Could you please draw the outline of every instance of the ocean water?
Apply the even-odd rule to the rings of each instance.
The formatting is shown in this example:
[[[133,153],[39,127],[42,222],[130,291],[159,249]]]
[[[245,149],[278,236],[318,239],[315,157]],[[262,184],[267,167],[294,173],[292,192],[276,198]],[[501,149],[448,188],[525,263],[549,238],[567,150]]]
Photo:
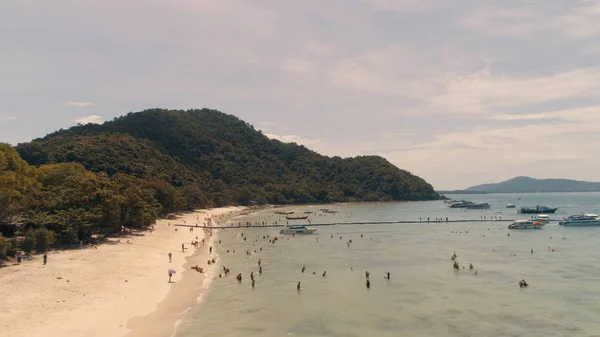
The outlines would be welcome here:
[[[491,203],[490,210],[449,209],[443,202],[377,203],[345,204],[331,206],[295,207],[296,214],[328,207],[341,213],[311,217],[313,224],[366,221],[416,220],[423,218],[475,219],[481,221],[460,223],[379,224],[320,226],[317,234],[292,237],[278,235],[279,228],[226,229],[218,232],[218,269],[227,266],[231,271],[230,276],[219,278],[217,273],[200,305],[190,311],[177,330],[175,337],[208,336],[540,336],[600,336],[600,227],[582,228],[565,228],[554,222],[539,230],[520,231],[507,229],[508,222],[482,221],[482,217],[496,216],[505,219],[520,219],[516,209],[505,209],[506,204],[526,205],[545,204],[559,208],[553,219],[580,212],[600,213],[600,193],[454,195],[449,197]],[[229,220],[233,223],[251,221],[284,221],[271,209]],[[450,256],[457,254],[462,270],[454,271]],[[365,287],[365,270],[370,272],[371,289]],[[521,289],[517,282],[524,278],[531,286]],[[281,237],[275,244],[268,243],[267,235]],[[255,288],[251,287],[249,273],[255,273]],[[263,273],[258,275],[258,259],[262,259]],[[240,284],[234,279],[239,272],[244,276]],[[390,281],[383,277],[386,271],[392,272]],[[296,291],[296,283],[300,281],[303,289]],[[477,274],[467,268],[472,262]],[[300,271],[306,265],[306,273]]]

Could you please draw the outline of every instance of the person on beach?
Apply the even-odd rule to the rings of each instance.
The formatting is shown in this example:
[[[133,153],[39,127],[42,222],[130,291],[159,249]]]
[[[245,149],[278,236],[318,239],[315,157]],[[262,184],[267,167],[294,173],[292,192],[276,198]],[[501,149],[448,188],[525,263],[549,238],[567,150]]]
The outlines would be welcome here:
[[[300,280],[297,284],[297,290],[300,291],[301,289],[301,284]]]
[[[47,255],[48,254],[44,253],[43,258],[43,265],[46,265],[47,263]]]
[[[173,262],[172,261],[172,254],[170,251],[168,254],[169,259],[169,263]]]
[[[182,248],[182,252],[185,252],[185,247],[184,243],[182,243],[181,248]]]
[[[171,279],[173,274],[171,270],[169,270],[168,273],[169,279],[168,283],[172,283]]]
[[[210,246],[209,249],[209,254],[213,253],[212,252],[212,246]]]
[[[369,289],[370,289],[370,282],[367,278],[366,283],[366,288]]]

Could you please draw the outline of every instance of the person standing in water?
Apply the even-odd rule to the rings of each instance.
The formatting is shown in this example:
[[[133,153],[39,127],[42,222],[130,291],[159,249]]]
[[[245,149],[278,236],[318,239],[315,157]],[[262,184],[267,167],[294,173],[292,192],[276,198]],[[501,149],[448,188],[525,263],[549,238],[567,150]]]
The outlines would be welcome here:
[[[324,271],[322,275],[322,277],[326,277],[326,271]]]
[[[300,280],[297,284],[297,290],[300,291],[301,289],[301,284]]]
[[[173,262],[172,261],[172,254],[170,251],[168,255],[169,259],[169,263]]]
[[[370,289],[370,282],[367,278],[366,284],[366,288],[369,289]]]
[[[259,269],[259,274],[262,274],[262,266],[260,266]]]
[[[306,268],[304,265],[302,268],[302,273],[304,273]]]
[[[474,268],[472,264],[473,263],[470,263],[469,268],[470,269],[472,270]]]
[[[371,274],[367,271],[365,271],[365,277],[368,279],[370,275]]]
[[[258,261],[258,265],[260,268],[261,264],[261,259],[259,259]]]
[[[386,272],[386,277],[385,278],[389,280],[391,277],[390,278],[391,273],[389,272],[390,271]]]
[[[48,254],[44,253],[43,258],[43,264],[46,265],[47,263],[47,255]]]

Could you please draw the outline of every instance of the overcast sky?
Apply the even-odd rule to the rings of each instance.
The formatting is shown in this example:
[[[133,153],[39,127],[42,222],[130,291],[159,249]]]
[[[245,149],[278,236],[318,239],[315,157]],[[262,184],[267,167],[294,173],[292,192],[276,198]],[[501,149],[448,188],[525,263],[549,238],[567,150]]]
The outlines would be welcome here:
[[[155,107],[181,109],[210,107],[241,117],[274,138],[301,143],[324,154],[346,156],[377,154],[431,182],[437,189],[454,189],[523,175],[600,181],[600,1],[554,0],[131,0],[122,1],[4,0],[0,6],[0,141],[16,144],[80,122],[101,122],[126,113]]]

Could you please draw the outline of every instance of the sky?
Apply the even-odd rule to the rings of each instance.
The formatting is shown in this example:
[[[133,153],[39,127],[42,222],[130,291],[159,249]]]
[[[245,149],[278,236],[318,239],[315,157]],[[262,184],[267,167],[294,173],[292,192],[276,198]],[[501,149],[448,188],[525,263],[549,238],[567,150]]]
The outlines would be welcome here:
[[[101,123],[124,114],[151,108],[188,109],[207,107],[238,116],[272,138],[300,143],[327,156],[381,155],[397,166],[425,179],[437,189],[458,189],[482,183],[496,182],[523,175],[541,178],[567,178],[600,182],[600,0],[162,0],[92,1],[70,0],[3,0],[0,12],[0,142],[17,144],[78,123]]]

